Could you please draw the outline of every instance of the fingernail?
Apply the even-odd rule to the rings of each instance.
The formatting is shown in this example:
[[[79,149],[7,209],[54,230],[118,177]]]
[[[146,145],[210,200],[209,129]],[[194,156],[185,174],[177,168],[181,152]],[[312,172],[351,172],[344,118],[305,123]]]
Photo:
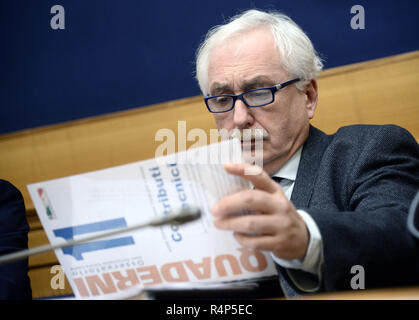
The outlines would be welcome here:
[[[214,226],[218,229],[222,229],[223,226],[221,222],[223,220],[216,218],[213,220]]]
[[[253,166],[247,167],[245,169],[245,175],[260,175],[258,174],[262,173],[263,169],[261,167],[254,165]]]
[[[228,163],[224,163],[223,166],[225,169],[229,169],[233,167],[233,163],[229,162]]]
[[[219,208],[218,204],[216,202],[216,205],[215,203],[211,209],[211,213],[214,215],[217,215]]]

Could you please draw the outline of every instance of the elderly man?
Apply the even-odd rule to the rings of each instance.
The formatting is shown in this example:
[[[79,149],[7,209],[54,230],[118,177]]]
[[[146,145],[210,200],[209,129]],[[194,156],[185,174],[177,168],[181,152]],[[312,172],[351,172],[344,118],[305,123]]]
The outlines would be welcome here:
[[[255,187],[223,198],[212,207],[216,227],[232,231],[240,244],[253,248],[269,251],[277,265],[281,285],[286,295],[296,295],[309,292],[351,289],[352,266],[360,266],[365,271],[365,288],[418,284],[419,264],[414,242],[406,230],[406,218],[410,202],[419,186],[419,148],[414,138],[405,130],[396,126],[373,126],[359,125],[340,128],[334,135],[327,135],[310,125],[318,102],[318,89],[316,78],[323,65],[306,34],[288,17],[279,13],[250,10],[233,18],[226,24],[211,29],[197,52],[196,73],[208,110],[213,113],[218,128],[230,130],[263,129],[263,171],[255,176],[244,173],[249,164],[225,164],[227,172],[240,176],[252,183]],[[233,213],[249,208],[255,214],[242,216]],[[249,144],[254,148],[254,142],[242,140],[242,144]]]

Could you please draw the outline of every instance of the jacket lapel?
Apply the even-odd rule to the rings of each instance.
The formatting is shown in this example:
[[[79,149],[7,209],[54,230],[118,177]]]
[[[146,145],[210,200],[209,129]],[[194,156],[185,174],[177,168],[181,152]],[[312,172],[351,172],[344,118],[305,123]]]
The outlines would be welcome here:
[[[309,134],[308,138],[304,145],[298,169],[295,183],[291,197],[291,200],[297,208],[307,208],[313,191],[314,183],[318,174],[318,170],[324,153],[329,143],[329,139],[327,135],[321,131],[310,125]]]

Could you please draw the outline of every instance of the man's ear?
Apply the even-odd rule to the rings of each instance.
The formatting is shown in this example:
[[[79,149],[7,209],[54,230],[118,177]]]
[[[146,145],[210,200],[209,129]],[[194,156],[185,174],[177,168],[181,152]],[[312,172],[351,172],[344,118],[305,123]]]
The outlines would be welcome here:
[[[309,119],[313,119],[315,111],[318,101],[318,87],[316,79],[311,79],[309,83],[305,87],[304,91],[306,95],[306,108]]]

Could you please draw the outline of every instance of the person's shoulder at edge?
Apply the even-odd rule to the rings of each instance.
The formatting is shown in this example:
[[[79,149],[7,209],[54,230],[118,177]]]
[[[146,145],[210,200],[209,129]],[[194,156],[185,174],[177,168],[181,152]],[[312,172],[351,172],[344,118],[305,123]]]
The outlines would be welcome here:
[[[0,237],[7,233],[14,232],[28,232],[29,228],[27,224],[26,217],[25,207],[23,197],[20,191],[11,183],[5,180],[0,180],[0,221],[3,221],[0,224]]]
[[[415,141],[413,135],[406,129],[400,126],[393,124],[385,124],[381,125],[369,124],[357,124],[353,125],[344,126],[340,127],[333,136],[338,137],[343,135],[348,136],[358,137],[360,139],[371,139],[374,135],[379,134],[383,136],[390,137],[397,140],[411,140]]]
[[[0,179],[0,255],[27,249],[28,245],[28,237],[29,227],[26,218],[26,214],[24,202],[21,192],[10,182]],[[28,260],[26,259],[13,263],[0,265],[0,299],[31,299],[31,292],[30,281],[28,275]]]

